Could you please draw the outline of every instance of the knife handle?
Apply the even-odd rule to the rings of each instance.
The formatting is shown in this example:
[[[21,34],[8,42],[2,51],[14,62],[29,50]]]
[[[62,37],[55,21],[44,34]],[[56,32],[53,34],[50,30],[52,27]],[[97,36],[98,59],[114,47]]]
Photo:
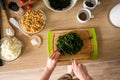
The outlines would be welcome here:
[[[4,11],[5,9],[5,7],[4,0],[0,0],[0,6]]]
[[[3,63],[1,59],[0,60],[0,66],[3,66]]]

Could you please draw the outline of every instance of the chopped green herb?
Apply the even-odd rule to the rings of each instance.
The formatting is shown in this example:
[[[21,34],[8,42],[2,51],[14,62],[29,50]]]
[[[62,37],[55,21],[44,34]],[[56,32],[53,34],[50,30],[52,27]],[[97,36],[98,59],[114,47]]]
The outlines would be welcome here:
[[[51,7],[57,10],[62,10],[64,8],[68,8],[66,7],[70,6],[71,2],[71,0],[49,0],[50,4]]]
[[[83,46],[83,40],[81,40],[81,38],[75,33],[71,32],[67,34],[62,36],[59,36],[57,42],[56,47],[57,45],[57,50],[59,50],[60,51],[62,55],[73,55],[77,53]]]

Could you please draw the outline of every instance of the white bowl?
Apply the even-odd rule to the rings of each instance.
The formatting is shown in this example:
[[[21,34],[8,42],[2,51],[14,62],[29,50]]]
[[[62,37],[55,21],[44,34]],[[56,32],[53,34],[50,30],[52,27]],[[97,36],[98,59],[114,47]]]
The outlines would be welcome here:
[[[73,7],[74,7],[75,3],[76,5],[77,0],[71,0],[71,2],[70,6],[61,10],[57,10],[51,7],[49,1],[47,0],[43,0],[43,1],[48,8],[55,12],[65,12],[69,10]]]

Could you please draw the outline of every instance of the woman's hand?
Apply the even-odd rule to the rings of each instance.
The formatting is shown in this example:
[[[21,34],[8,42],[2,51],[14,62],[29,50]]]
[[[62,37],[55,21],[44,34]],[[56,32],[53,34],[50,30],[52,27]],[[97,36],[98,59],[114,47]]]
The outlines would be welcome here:
[[[60,56],[60,52],[57,51],[53,52],[53,54],[48,58],[47,62],[47,66],[48,70],[53,70],[55,67]]]
[[[49,80],[50,77],[55,67],[60,56],[60,53],[58,51],[54,51],[56,52],[52,52],[54,53],[48,58],[46,67],[42,75],[41,76],[40,80]]]
[[[81,80],[92,80],[92,79],[89,75],[86,68],[83,64],[77,64],[75,60],[72,62],[73,71],[76,76]]]

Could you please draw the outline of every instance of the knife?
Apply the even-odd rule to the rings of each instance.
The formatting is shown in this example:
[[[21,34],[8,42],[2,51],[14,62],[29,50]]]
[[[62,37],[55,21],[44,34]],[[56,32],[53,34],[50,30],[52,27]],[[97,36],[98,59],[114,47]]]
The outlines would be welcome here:
[[[3,66],[3,64],[1,59],[1,54],[0,54],[0,66]],[[1,31],[2,31],[1,27],[0,27],[0,30],[1,30],[0,32],[0,40],[1,40]],[[1,15],[0,15],[1,16]],[[1,18],[0,19],[1,19]],[[1,21],[1,20],[0,20]],[[0,26],[1,26],[1,25]]]
[[[5,7],[3,1],[5,0],[0,0],[0,5],[1,9],[5,10]]]

